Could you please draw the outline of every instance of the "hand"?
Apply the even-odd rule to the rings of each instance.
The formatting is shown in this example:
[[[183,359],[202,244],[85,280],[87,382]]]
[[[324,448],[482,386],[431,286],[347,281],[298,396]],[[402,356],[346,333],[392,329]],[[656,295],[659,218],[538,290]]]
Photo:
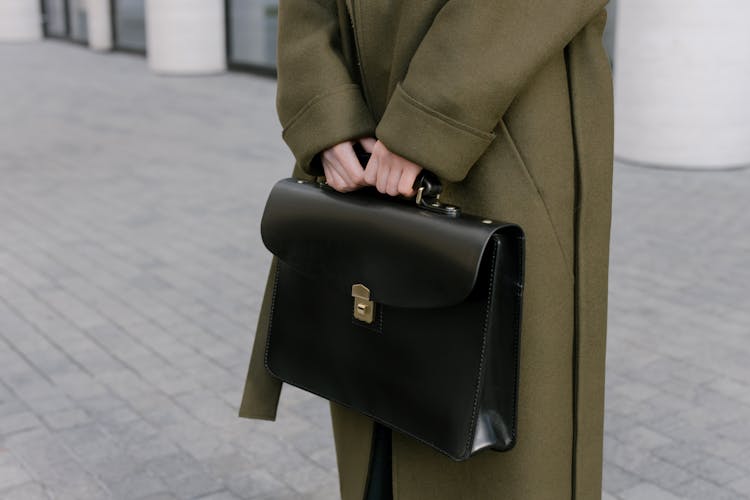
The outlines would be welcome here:
[[[339,192],[346,192],[355,190],[366,185],[364,178],[364,170],[352,147],[353,141],[345,141],[323,151],[321,155],[321,160],[327,184]],[[369,138],[373,144],[375,139]],[[360,139],[364,146],[364,139]]]
[[[392,196],[401,195],[409,197],[416,195],[413,185],[422,168],[422,167],[388,150],[386,146],[378,139],[369,150],[367,144],[363,143],[364,148],[372,153],[364,172],[364,181],[369,185],[375,185],[378,191]]]

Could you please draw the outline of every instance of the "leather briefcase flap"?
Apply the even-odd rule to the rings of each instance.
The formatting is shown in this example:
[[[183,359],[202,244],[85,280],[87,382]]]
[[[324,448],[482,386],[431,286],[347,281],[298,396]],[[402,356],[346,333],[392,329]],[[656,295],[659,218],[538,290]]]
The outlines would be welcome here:
[[[365,188],[343,195],[326,186],[310,190],[310,182],[288,178],[277,182],[269,196],[261,223],[261,234],[265,246],[281,260],[297,271],[337,289],[346,296],[350,296],[353,283],[362,283],[368,286],[373,302],[404,308],[434,308],[451,306],[464,301],[474,287],[485,248],[495,232],[511,224],[483,219],[469,215],[461,215],[462,223],[458,225],[453,217],[417,208],[413,201],[379,194],[372,188]],[[390,203],[383,203],[383,197],[390,199]]]

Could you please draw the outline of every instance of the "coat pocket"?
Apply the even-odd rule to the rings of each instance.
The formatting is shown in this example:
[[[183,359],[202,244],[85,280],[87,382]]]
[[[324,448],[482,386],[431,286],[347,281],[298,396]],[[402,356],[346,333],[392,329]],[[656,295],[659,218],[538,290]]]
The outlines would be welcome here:
[[[536,181],[532,175],[525,161],[522,156],[515,140],[511,134],[503,117],[499,123],[499,132],[505,136],[505,139],[510,147],[517,164],[526,180],[534,189],[541,202],[545,207],[545,212],[548,214],[547,206],[538,183]]]
[[[496,128],[496,132],[503,135],[505,140],[509,146],[516,165],[519,169],[521,174],[527,183],[532,189],[536,196],[537,200],[543,208],[544,216],[548,225],[554,234],[557,244],[565,263],[571,277],[573,277],[573,263],[572,256],[565,249],[560,236],[560,228],[555,224],[553,219],[550,214],[549,206],[545,198],[542,190],[532,174],[518,147],[517,143],[511,134],[503,117]]]

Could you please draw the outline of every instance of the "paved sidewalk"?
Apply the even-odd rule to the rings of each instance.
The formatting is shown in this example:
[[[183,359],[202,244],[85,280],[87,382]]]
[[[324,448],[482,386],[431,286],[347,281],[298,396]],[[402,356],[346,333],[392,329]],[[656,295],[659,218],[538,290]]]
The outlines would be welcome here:
[[[140,57],[124,54],[96,54],[73,44],[49,41],[31,45],[0,45],[0,428],[0,498],[4,500],[63,499],[193,499],[332,500],[339,496],[328,403],[286,385],[276,423],[236,417],[269,256],[259,239],[258,224],[266,194],[275,180],[289,173],[293,159],[281,140],[274,107],[275,81],[243,74],[188,78],[151,76]],[[684,172],[616,166],[608,349],[605,499],[632,500],[750,498],[750,190],[750,172]]]

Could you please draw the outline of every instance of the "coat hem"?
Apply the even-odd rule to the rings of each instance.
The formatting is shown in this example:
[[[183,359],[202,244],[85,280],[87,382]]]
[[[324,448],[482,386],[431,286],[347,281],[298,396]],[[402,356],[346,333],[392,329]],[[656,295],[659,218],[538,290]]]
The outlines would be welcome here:
[[[271,421],[276,421],[276,414],[257,412],[259,413],[251,412],[240,412],[236,415],[240,418],[244,418],[249,419]]]

